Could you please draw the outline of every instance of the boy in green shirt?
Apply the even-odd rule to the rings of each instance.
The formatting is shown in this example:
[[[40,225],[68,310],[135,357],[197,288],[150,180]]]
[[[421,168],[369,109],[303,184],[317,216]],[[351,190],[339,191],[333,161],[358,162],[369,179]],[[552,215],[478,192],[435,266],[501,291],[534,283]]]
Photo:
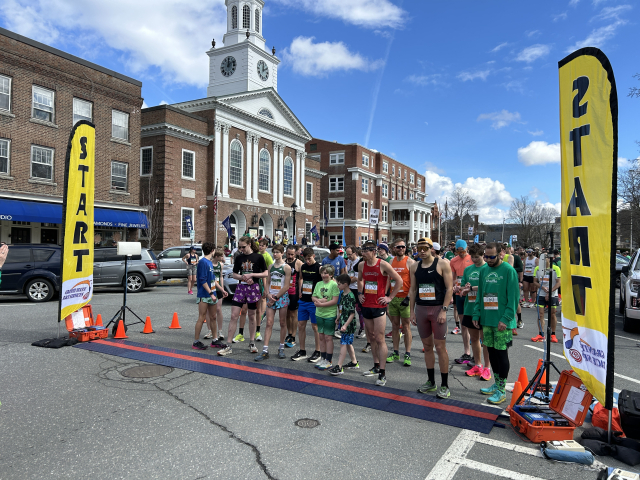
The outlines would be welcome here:
[[[355,353],[353,346],[353,341],[356,328],[356,321],[354,320],[356,309],[356,299],[350,289],[351,277],[347,274],[340,274],[337,279],[337,284],[341,292],[340,307],[340,317],[336,319],[336,325],[341,335],[341,346],[338,364],[333,367],[328,373],[335,376],[343,374],[343,363],[346,357],[347,350],[352,361],[347,366],[348,369],[355,369],[359,368]]]
[[[315,287],[312,296],[313,303],[316,307],[316,319],[318,332],[319,334],[321,359],[315,367],[323,371],[332,367],[333,343],[333,338],[335,330],[335,322],[337,314],[337,306],[340,294],[339,288],[334,280],[334,267],[328,264],[320,267],[320,272],[322,279]]]
[[[518,277],[514,268],[500,259],[501,245],[494,242],[487,245],[484,256],[488,266],[480,272],[477,295],[473,313],[473,323],[476,328],[481,325],[495,379],[495,383],[490,387],[480,389],[483,394],[490,395],[487,401],[492,404],[498,404],[506,401],[505,386],[510,367],[508,355],[508,349],[512,343],[512,329],[516,328],[516,312],[519,303],[520,293]]]

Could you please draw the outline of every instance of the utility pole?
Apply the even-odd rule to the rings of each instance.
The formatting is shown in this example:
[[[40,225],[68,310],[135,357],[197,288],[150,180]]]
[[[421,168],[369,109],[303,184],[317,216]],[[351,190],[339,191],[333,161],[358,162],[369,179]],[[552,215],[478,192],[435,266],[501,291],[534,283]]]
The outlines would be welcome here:
[[[505,221],[505,217],[503,217],[503,221],[502,238],[502,243],[504,243],[504,237]]]
[[[445,234],[444,243],[447,243],[448,239],[448,223],[449,223],[447,219],[448,219],[448,203],[446,198],[445,201]]]

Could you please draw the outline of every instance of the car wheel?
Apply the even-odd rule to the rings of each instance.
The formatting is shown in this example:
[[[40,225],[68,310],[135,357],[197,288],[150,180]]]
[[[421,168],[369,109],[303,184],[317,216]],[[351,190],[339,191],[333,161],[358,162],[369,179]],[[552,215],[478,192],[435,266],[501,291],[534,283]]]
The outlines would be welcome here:
[[[127,280],[127,291],[130,293],[138,293],[144,288],[145,284],[144,278],[141,275],[134,273],[128,275]]]
[[[621,283],[620,275],[616,275],[615,280],[615,282],[616,288],[620,289]]]
[[[26,285],[25,292],[29,300],[36,303],[49,301],[53,297],[54,293],[54,289],[52,283],[47,280],[43,279],[36,279],[31,281]]]

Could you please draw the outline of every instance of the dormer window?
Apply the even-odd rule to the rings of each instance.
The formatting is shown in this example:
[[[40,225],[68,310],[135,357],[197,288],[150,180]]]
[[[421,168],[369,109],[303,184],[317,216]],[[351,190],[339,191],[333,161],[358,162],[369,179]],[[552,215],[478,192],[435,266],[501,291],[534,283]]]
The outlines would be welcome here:
[[[232,9],[232,29],[237,29],[238,27],[238,15],[237,6],[233,6]]]
[[[258,113],[272,120],[274,119],[274,117],[272,113],[267,109],[265,108],[261,108]]]
[[[248,5],[244,5],[243,10],[243,29],[249,29],[250,27],[250,8]]]

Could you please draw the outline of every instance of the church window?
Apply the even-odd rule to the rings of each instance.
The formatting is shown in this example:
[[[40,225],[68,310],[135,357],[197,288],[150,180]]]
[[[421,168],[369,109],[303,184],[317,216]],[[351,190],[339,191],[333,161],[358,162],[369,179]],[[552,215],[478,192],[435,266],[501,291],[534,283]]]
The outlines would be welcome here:
[[[269,192],[270,162],[270,155],[267,150],[263,149],[260,153],[259,162],[259,190]]]
[[[292,196],[292,191],[293,169],[293,162],[291,158],[287,157],[284,162],[284,187],[283,194],[288,196]]]
[[[249,29],[250,27],[250,8],[248,5],[244,5],[243,10],[243,29]]]
[[[268,118],[273,120],[274,119],[273,115],[268,109],[264,108],[263,108],[259,110],[259,114],[264,116]]]
[[[230,153],[230,170],[229,174],[230,176],[229,180],[231,185],[236,186],[242,187],[243,154],[242,147],[241,143],[235,139],[231,144]]]
[[[260,11],[261,10],[257,9],[255,11],[255,28],[256,32],[260,33]]]
[[[232,9],[232,29],[237,29],[238,27],[238,17],[237,6],[233,6]]]

